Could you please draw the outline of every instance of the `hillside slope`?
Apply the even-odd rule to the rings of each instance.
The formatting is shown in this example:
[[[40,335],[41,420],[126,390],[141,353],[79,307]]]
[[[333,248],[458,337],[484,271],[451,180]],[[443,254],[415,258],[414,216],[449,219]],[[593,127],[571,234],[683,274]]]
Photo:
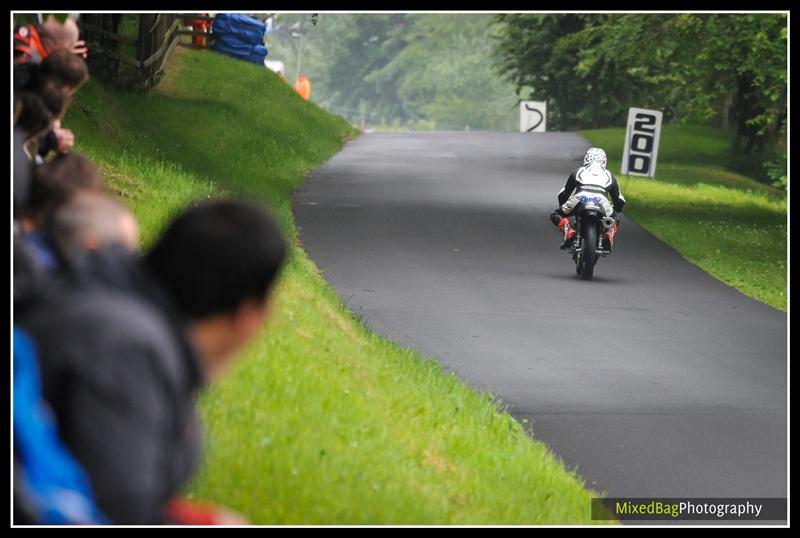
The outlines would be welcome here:
[[[191,201],[221,194],[245,196],[263,202],[276,212],[295,246],[277,292],[273,318],[228,376],[205,394],[200,405],[208,430],[208,449],[203,467],[190,488],[189,495],[227,505],[261,524],[468,524],[590,523],[590,493],[577,475],[565,469],[543,444],[533,441],[521,424],[512,419],[490,395],[477,393],[433,362],[374,335],[348,313],[300,247],[290,209],[290,194],[308,172],[335,153],[356,132],[341,119],[297,98],[292,89],[266,69],[209,52],[177,48],[161,86],[148,95],[113,92],[93,82],[83,89],[64,124],[77,132],[78,148],[100,164],[108,184],[131,206],[143,224],[143,245],[150,243],[171,214]]]

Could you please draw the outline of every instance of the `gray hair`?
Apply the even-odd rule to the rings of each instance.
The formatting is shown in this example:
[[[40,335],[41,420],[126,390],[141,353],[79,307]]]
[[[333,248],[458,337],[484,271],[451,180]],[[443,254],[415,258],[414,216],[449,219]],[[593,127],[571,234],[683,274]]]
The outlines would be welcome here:
[[[68,257],[90,249],[115,244],[125,245],[129,249],[134,249],[136,238],[130,235],[135,232],[135,218],[129,209],[111,194],[97,191],[81,191],[76,193],[53,214],[50,229],[51,237],[56,247],[63,255]],[[125,223],[134,223],[133,231]]]

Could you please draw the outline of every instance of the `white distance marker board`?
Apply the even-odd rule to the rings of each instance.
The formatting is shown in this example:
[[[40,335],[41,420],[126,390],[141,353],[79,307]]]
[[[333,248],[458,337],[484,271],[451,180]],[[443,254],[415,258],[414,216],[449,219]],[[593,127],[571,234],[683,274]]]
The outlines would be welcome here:
[[[546,132],[546,127],[547,105],[546,101],[524,101],[520,103],[520,132]]]
[[[625,175],[653,177],[655,173],[663,113],[659,111],[637,108],[630,108],[628,118],[621,172]]]

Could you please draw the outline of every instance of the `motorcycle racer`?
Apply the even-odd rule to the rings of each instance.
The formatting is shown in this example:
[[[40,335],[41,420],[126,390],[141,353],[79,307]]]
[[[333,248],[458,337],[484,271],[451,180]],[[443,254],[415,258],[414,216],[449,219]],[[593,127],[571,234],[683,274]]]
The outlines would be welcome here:
[[[604,232],[604,245],[609,251],[613,244],[613,240],[619,224],[618,213],[622,212],[625,201],[615,177],[607,168],[607,156],[603,149],[596,147],[591,147],[585,153],[582,166],[571,173],[567,180],[565,185],[558,194],[559,207],[550,215],[551,222],[564,233],[564,241],[560,249],[566,250],[570,248],[576,232],[570,221],[569,217],[576,206],[587,198],[596,198],[607,216],[615,220],[614,226]]]

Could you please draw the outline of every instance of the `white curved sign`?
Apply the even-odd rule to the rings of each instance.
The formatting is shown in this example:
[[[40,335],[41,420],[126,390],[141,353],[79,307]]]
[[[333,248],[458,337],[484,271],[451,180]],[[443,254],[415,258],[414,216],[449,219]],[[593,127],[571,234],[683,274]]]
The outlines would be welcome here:
[[[520,103],[520,132],[546,132],[546,111],[547,105],[546,101],[524,101]]]

